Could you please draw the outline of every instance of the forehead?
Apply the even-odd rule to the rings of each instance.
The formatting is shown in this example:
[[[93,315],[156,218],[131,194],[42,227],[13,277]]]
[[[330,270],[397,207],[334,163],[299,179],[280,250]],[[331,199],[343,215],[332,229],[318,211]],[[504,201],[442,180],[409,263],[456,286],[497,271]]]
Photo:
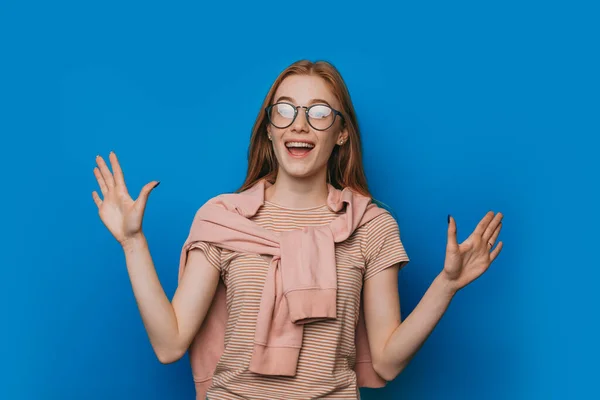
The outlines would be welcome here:
[[[292,75],[285,78],[281,83],[275,93],[274,100],[275,101],[282,96],[289,97],[295,100],[298,105],[308,104],[312,99],[320,99],[325,100],[332,106],[337,107],[338,103],[333,92],[331,91],[329,86],[323,78],[317,76],[301,75]]]

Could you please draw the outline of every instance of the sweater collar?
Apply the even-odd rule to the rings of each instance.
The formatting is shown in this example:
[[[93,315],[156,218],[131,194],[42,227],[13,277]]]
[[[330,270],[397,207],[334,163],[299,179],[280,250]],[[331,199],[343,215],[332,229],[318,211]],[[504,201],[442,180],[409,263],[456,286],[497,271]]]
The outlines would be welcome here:
[[[239,199],[232,205],[244,217],[249,218],[256,214],[265,201],[265,190],[274,184],[262,178],[250,188],[237,194],[234,198]],[[337,213],[344,209],[345,205],[350,204],[353,200],[353,194],[349,188],[345,188],[341,191],[328,183],[327,207],[333,212]]]

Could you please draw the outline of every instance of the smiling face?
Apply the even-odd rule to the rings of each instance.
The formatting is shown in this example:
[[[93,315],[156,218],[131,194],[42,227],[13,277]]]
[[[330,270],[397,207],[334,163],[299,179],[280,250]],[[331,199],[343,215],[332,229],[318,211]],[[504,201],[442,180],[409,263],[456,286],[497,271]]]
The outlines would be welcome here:
[[[275,124],[268,124],[267,128],[279,166],[278,174],[297,179],[319,177],[326,178],[328,161],[335,146],[347,141],[348,133],[344,126],[342,117],[333,111],[328,115],[330,109],[323,107],[313,107],[310,112],[310,124],[306,117],[305,108],[298,108],[295,120],[288,126],[294,114],[293,108],[283,103],[287,103],[297,107],[309,107],[316,104],[328,106],[335,110],[341,110],[341,106],[323,79],[317,76],[307,75],[290,75],[282,81],[275,93],[272,104],[281,103],[273,108],[271,112],[271,119]],[[333,124],[329,126],[332,120]]]

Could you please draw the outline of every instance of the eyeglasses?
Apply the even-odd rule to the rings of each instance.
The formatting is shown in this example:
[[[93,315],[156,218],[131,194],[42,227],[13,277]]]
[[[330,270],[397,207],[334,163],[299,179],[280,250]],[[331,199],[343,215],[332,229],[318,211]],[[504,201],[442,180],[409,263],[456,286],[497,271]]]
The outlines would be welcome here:
[[[338,115],[343,119],[343,116],[341,112],[323,104],[316,104],[309,106],[296,106],[292,104],[284,102],[280,102],[269,106],[265,109],[270,123],[274,126],[281,129],[291,126],[295,120],[298,114],[298,108],[304,108],[307,120],[310,126],[316,130],[322,131],[328,129],[334,124],[335,120]]]

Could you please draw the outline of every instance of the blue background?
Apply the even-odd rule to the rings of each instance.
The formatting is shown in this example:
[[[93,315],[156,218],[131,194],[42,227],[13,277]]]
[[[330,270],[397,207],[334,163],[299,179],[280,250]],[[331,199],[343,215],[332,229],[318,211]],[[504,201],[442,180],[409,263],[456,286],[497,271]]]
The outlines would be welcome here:
[[[362,4],[306,2],[173,3],[145,2],[43,2],[5,1],[0,2],[0,135],[2,139],[0,302],[2,307],[0,399],[193,399],[193,386],[187,357],[165,367],[153,355],[132,294],[121,249],[101,223],[92,199],[94,156],[115,150],[121,159],[130,191],[137,195],[142,185],[156,178],[162,182],[150,197],[144,225],[161,281],[170,298],[176,288],[178,257],[195,211],[208,197],[238,188],[244,176],[250,130],[267,89],[280,71],[298,58],[326,59],[338,66],[351,91],[363,133],[366,170],[374,196],[394,209],[411,262],[399,277],[403,317],[410,313],[442,266],[446,237],[446,217],[449,212],[458,220],[459,241],[465,238],[489,209],[505,213],[502,237],[506,247],[487,273],[458,294],[433,334],[405,371],[384,390],[362,390],[365,399],[583,399],[597,395],[598,324],[598,219],[599,49],[598,8],[582,2],[428,2],[413,4],[370,1]]]

